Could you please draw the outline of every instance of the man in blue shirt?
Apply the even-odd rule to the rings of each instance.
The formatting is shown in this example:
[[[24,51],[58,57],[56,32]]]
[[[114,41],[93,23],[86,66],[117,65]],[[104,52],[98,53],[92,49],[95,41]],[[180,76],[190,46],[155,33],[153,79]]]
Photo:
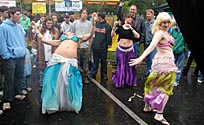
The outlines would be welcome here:
[[[19,100],[22,100],[26,97],[23,95],[21,95],[21,90],[20,85],[22,84],[24,76],[23,77],[24,71],[24,65],[26,50],[26,45],[25,43],[23,30],[21,26],[17,23],[20,21],[21,13],[21,12],[20,8],[14,7],[10,7],[8,11],[8,14],[9,18],[3,22],[0,26],[0,54],[3,59],[4,67],[4,72],[5,76],[3,92],[3,110],[6,110],[11,108],[10,104],[14,99],[15,98]]]

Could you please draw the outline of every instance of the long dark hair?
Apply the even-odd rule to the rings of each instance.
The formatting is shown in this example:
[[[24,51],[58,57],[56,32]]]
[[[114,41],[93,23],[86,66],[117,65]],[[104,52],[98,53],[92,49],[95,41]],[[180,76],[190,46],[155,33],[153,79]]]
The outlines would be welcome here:
[[[124,14],[122,22],[122,25],[125,24],[125,19],[128,18],[132,18],[132,19],[134,18],[130,15],[132,14],[126,13],[128,14]],[[132,26],[134,22],[132,20]]]
[[[52,21],[53,23],[52,27],[50,28],[52,29],[49,29],[54,39],[59,39],[57,37],[59,36],[59,32],[58,32],[57,28],[55,28],[53,19],[50,17],[49,17],[45,18],[45,20],[43,22],[42,27],[40,32],[43,34],[45,33],[48,28],[47,29],[46,22],[48,21]]]

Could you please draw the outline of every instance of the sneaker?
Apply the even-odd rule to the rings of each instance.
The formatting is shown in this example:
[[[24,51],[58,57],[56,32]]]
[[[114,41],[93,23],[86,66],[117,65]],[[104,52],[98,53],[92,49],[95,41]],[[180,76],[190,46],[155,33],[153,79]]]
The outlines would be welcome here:
[[[20,100],[24,100],[26,96],[24,95],[17,95],[16,94],[15,99]]]
[[[3,91],[0,91],[0,96],[3,96]]]
[[[83,83],[88,84],[89,84],[89,81],[87,77],[83,82]]]
[[[29,93],[25,90],[21,90],[23,91],[21,92],[23,95],[27,95]]]
[[[3,103],[3,110],[7,110],[11,109],[10,103],[8,101],[7,103]]]
[[[4,113],[2,112],[4,111],[0,110],[0,115]]]
[[[36,68],[36,65],[33,65],[33,68]]]
[[[176,88],[179,84],[180,83],[174,82],[174,85]]]
[[[198,83],[202,83],[202,80],[198,79],[197,80]]]
[[[27,86],[27,91],[30,92],[32,91],[32,88],[28,87]]]

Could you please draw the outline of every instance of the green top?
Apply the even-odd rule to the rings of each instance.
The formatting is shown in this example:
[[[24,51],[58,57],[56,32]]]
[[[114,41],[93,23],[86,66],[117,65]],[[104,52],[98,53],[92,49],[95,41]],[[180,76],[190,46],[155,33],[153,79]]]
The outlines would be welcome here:
[[[186,44],[182,34],[179,30],[179,28],[172,28],[170,34],[174,37],[175,41],[175,45],[174,46],[173,51],[175,54],[179,54],[184,51],[188,51],[188,48]]]
[[[20,23],[24,30],[25,29],[29,29],[31,25],[30,22],[31,24],[30,19],[30,18],[26,16],[22,16],[20,19]]]

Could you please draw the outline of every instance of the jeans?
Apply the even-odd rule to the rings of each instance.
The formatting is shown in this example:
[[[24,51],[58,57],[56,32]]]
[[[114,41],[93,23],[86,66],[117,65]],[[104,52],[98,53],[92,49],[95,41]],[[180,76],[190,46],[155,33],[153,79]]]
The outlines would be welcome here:
[[[87,79],[89,75],[89,69],[92,69],[89,67],[90,63],[91,53],[89,49],[90,48],[82,48],[78,49],[78,54],[79,66],[83,71],[82,75],[83,79]]]
[[[30,77],[30,75],[26,75],[28,76],[24,76],[24,79],[21,85],[21,90],[26,90],[28,87],[28,81]]]
[[[179,54],[174,54],[175,62],[177,64],[178,70],[176,74],[176,81],[175,82],[179,83],[180,82],[181,74],[182,76],[183,67],[185,59],[185,52],[183,52]]]
[[[139,56],[140,46],[139,44],[135,43],[133,43],[135,55],[137,58]]]
[[[6,59],[2,60],[4,61],[4,72],[5,76],[3,92],[3,98],[5,102],[9,101],[13,101],[15,95],[16,95],[20,94],[21,90],[21,84],[23,83],[24,75],[24,69],[25,57],[20,57],[22,58],[17,58],[13,59],[15,58]]]
[[[148,76],[150,72],[152,63],[152,59],[153,59],[157,51],[156,48],[146,57],[146,71],[145,76]]]
[[[198,73],[198,80],[202,81],[203,80],[203,76],[200,70]]]
[[[29,40],[30,40],[30,29],[24,29],[24,30],[26,33],[25,37]]]

